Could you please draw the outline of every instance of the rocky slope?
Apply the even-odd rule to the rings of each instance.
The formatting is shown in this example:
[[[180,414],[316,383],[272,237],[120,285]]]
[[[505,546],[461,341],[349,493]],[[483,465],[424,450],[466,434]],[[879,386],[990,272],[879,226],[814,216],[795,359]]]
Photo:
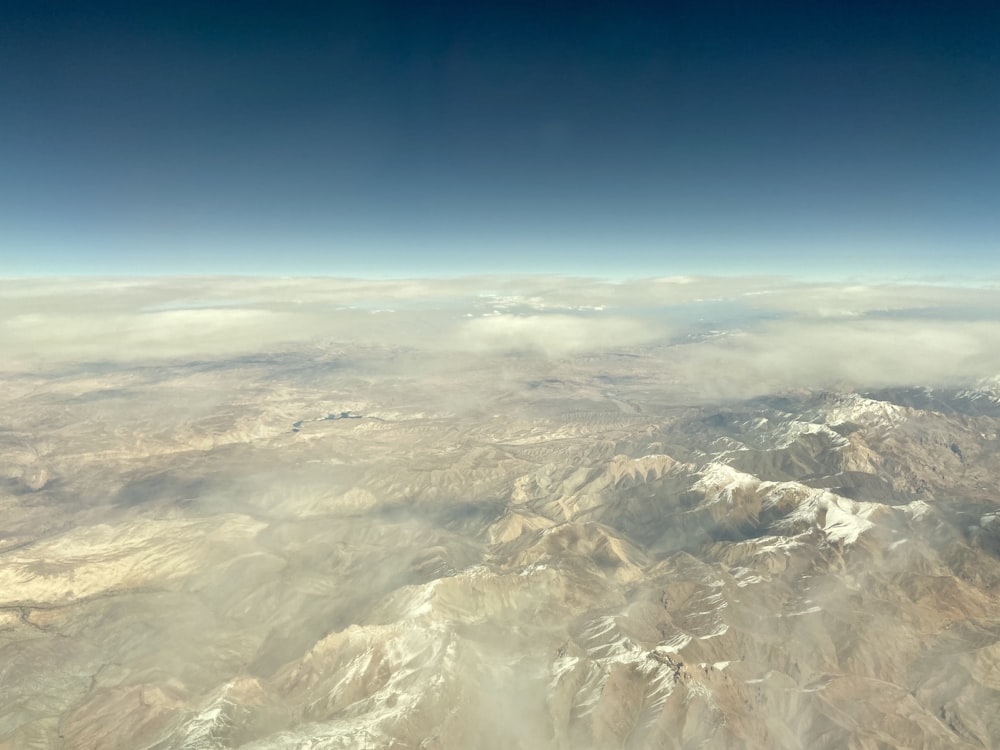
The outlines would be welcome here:
[[[404,382],[337,369],[320,359],[260,363],[12,379],[3,405],[0,569],[0,748],[296,749],[371,748],[987,748],[1000,745],[1000,410],[991,382],[948,390],[802,392],[721,404],[687,404],[633,363],[599,359],[540,377],[528,366],[508,391],[493,389],[486,366],[444,396],[431,376]]]

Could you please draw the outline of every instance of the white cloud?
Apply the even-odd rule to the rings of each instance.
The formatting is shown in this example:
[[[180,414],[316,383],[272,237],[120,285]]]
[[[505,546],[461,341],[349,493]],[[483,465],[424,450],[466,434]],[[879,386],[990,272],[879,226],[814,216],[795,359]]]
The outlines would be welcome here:
[[[627,318],[596,315],[570,315],[566,314],[526,315],[499,314],[475,318],[465,323],[456,341],[457,347],[477,351],[522,351],[526,350],[558,355],[605,350],[611,348],[623,348],[648,342],[663,331]]]
[[[511,351],[558,357],[642,348],[645,357],[660,357],[672,381],[708,397],[751,395],[792,388],[831,387],[842,383],[862,388],[901,383],[930,384],[1000,374],[1000,289],[995,285],[958,289],[939,285],[863,285],[807,284],[772,278],[657,279],[622,282],[540,276],[536,277],[381,281],[338,279],[194,278],[184,279],[0,281],[0,367],[7,370],[30,369],[61,362],[212,358],[307,347],[320,342],[387,347],[446,359],[465,352],[500,357]],[[729,332],[669,347],[687,333],[701,334],[720,328]]]
[[[676,369],[689,384],[709,396],[747,397],[797,388],[865,388],[904,384],[935,385],[966,381],[1000,372],[1000,326],[991,321],[938,321],[923,319],[884,320],[858,319],[810,320],[786,320],[734,335],[718,337],[679,348]]]

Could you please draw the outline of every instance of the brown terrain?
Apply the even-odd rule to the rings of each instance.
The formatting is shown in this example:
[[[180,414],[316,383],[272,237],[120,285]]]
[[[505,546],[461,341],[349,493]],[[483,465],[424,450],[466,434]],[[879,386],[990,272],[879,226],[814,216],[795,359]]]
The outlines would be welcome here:
[[[356,349],[328,344],[258,356],[119,364],[65,364],[4,374],[0,402],[0,748],[131,749],[524,748],[990,748],[1000,744],[1000,399],[995,378],[959,387],[802,388],[746,397],[704,397],[677,376],[677,348],[653,344],[591,354],[485,353],[457,356],[391,346]]]

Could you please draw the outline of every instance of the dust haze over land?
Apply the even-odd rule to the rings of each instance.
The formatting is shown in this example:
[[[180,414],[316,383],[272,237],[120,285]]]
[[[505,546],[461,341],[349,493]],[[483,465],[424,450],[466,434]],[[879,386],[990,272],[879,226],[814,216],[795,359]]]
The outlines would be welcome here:
[[[0,503],[0,688],[0,747],[292,748],[863,747],[992,747],[1000,741],[1000,550],[1000,290],[995,286],[809,284],[779,279],[670,278],[622,282],[530,277],[388,281],[231,278],[0,281]]]
[[[927,285],[864,285],[802,284],[779,279],[703,279],[682,277],[615,283],[569,278],[528,277],[523,279],[474,278],[451,280],[373,281],[325,279],[181,279],[0,281],[0,339],[7,354],[2,367],[11,370],[93,362],[139,363],[299,351],[337,344],[405,350],[446,360],[447,367],[463,365],[464,357],[515,352],[532,353],[546,359],[643,347],[646,352],[674,345],[672,377],[687,383],[715,382],[726,395],[739,398],[757,390],[827,387],[837,382],[865,386],[954,381],[991,376],[1000,370],[996,325],[1000,320],[997,287],[952,288]],[[731,364],[751,368],[755,377],[733,376]]]

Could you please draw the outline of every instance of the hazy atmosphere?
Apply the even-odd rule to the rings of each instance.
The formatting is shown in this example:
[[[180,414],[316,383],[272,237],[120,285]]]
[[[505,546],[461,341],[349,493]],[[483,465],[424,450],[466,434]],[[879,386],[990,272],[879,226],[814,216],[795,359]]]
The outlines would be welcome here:
[[[950,385],[1000,373],[1000,288],[993,283],[957,288],[940,285],[809,284],[774,278],[668,278],[616,283],[566,277],[479,278],[377,281],[326,279],[214,278],[110,280],[56,279],[0,282],[0,304],[5,360],[0,369],[48,367],[83,362],[128,364],[272,353],[327,346],[388,347],[414,353],[409,368],[454,367],[509,353],[530,355],[554,368],[566,356],[652,352],[665,357],[670,379],[693,400],[755,396],[782,389],[886,386],[917,383]]]
[[[0,750],[765,750],[986,750],[1000,745],[1000,12],[978,3],[171,2],[37,2],[0,8]]]

